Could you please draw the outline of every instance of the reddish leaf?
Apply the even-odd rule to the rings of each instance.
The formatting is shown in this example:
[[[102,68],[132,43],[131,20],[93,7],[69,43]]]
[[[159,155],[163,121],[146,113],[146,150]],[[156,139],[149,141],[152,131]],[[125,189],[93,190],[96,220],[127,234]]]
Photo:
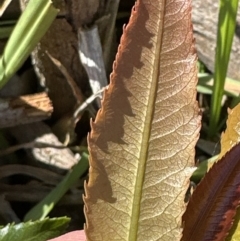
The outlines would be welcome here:
[[[233,219],[236,213],[236,209],[239,204],[240,198],[240,144],[238,144],[229,151],[222,159],[215,163],[197,187],[192,196],[187,207],[187,210],[183,216],[183,222],[184,228],[182,241],[224,241],[230,228],[231,228]]]

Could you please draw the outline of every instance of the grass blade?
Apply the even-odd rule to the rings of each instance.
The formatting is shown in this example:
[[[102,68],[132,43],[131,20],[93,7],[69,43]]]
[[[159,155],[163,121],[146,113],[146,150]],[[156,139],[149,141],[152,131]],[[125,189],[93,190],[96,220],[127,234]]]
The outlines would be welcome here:
[[[58,12],[58,10],[54,8],[50,0],[46,0],[38,1],[32,0],[28,3],[27,7],[21,16],[8,41],[3,54],[0,59],[0,88],[5,84],[24,62],[27,58],[36,45],[46,32],[55,18]]]
[[[24,220],[24,221],[35,220],[40,219],[41,220],[45,218],[53,208],[54,206],[71,187],[78,179],[88,168],[88,155],[85,153],[83,153],[81,159],[65,177],[57,186],[57,187],[50,192],[44,199],[35,206],[25,215]]]
[[[218,25],[217,42],[215,62],[214,85],[213,94],[211,104],[211,113],[209,131],[209,137],[213,137],[215,135],[220,116],[222,96],[223,96],[225,79],[226,77],[229,59],[231,50],[232,42],[235,30],[236,22],[236,17],[238,6],[238,0],[233,0],[229,1],[225,0],[220,0],[220,7]]]

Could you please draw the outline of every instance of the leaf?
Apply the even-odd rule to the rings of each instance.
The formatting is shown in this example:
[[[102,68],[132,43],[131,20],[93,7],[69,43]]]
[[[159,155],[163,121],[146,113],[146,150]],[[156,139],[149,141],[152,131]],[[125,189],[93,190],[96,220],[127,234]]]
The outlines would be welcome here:
[[[226,122],[227,127],[226,131],[222,134],[221,139],[221,151],[218,159],[221,159],[226,153],[228,151],[234,146],[238,143],[240,142],[240,105],[239,103],[236,107],[231,110],[229,108],[228,113],[228,117],[227,124]]]
[[[69,223],[70,219],[65,217],[61,217],[61,218],[44,219],[44,220],[32,222],[31,221],[14,225],[13,224],[5,226],[4,228],[0,229],[0,240],[3,241],[13,241],[17,240],[32,241],[45,241],[51,238],[53,238],[63,233],[64,231],[67,227]]]
[[[217,160],[208,164],[208,169],[217,161],[221,160],[226,154],[228,152],[235,146],[240,142],[240,119],[239,115],[240,111],[240,103],[236,107],[231,110],[229,108],[228,115],[227,126],[226,131],[222,134],[221,141],[221,151],[217,158]],[[230,225],[234,221],[230,230],[228,230],[229,233],[225,241],[238,241],[240,236],[240,226],[239,222],[240,212],[239,207],[236,212],[236,206],[232,211],[237,213],[235,215],[234,220],[229,219]],[[232,166],[232,169],[234,164],[232,159],[227,159],[225,163],[226,167],[222,166],[224,170],[217,171],[216,178],[221,176],[221,181],[227,182],[226,174],[225,176],[219,172],[226,171],[227,166]],[[212,187],[209,194],[205,189],[205,188],[210,186],[209,181],[206,187],[199,190],[198,187],[194,193],[194,195],[198,195],[195,192],[199,192],[199,196],[203,197],[202,196],[204,192],[204,197],[207,197],[207,202],[210,203],[211,201],[207,194],[211,195],[210,194],[216,189]],[[200,209],[202,214],[203,212],[202,208],[199,203],[199,202],[193,204],[192,210],[197,206],[199,211]],[[220,194],[224,197],[230,197],[235,196],[232,194]],[[187,211],[191,217],[194,215],[188,206]],[[239,187],[235,184],[235,191],[233,187],[231,190],[233,192],[237,192]],[[192,224],[193,222],[192,218],[189,220],[185,216],[185,220],[186,220]],[[185,224],[185,230],[193,230]],[[224,214],[221,214],[216,212],[219,217]],[[197,234],[194,234],[194,241],[196,238]],[[209,180],[208,173],[206,176],[207,180]],[[233,173],[227,173],[233,176]],[[197,200],[199,201],[201,198],[198,197]],[[225,207],[223,211],[227,212]],[[219,180],[215,180],[216,184]],[[221,185],[226,185],[226,183],[224,184],[222,183]],[[196,176],[197,172],[196,170],[195,177]],[[210,213],[207,210],[206,213]],[[212,238],[208,240],[213,240]],[[203,233],[206,231],[202,231]],[[200,224],[197,225],[200,226]],[[200,173],[200,168],[199,171]],[[205,184],[200,184],[203,185]]]
[[[209,134],[210,138],[216,134],[217,126],[220,118],[222,97],[223,97],[224,87],[231,50],[232,46],[233,37],[235,32],[236,24],[236,19],[238,7],[238,0],[233,0],[229,1],[223,0],[219,0],[220,5],[219,8],[218,25],[217,42],[215,64],[214,81],[213,96],[212,94],[210,113],[211,111],[210,117],[210,121]]]
[[[228,232],[232,225],[232,220],[236,213],[236,209],[239,204],[240,198],[240,164],[239,166],[240,158],[240,143],[234,147],[219,161],[212,167],[202,180],[193,193],[192,197],[188,203],[187,210],[183,216],[184,229],[183,234],[182,241],[187,241],[191,240],[198,241],[216,241],[225,240]]]
[[[89,137],[90,165],[90,174],[89,181],[86,185],[85,212],[87,220],[85,229],[88,240],[127,240],[132,241],[139,240],[180,240],[181,234],[181,216],[185,209],[184,199],[185,193],[188,187],[189,179],[194,169],[194,149],[198,136],[200,125],[199,109],[196,100],[197,69],[196,56],[193,42],[191,18],[191,1],[163,0],[138,0],[133,8],[129,24],[124,29],[109,86],[104,95],[102,107],[98,113],[96,119],[92,124],[92,131]]]
[[[240,213],[239,206],[238,206],[236,214],[233,221],[232,226],[230,230],[226,239],[226,241],[239,241],[240,239],[240,226],[239,222],[240,218]]]
[[[58,12],[58,10],[54,8],[50,0],[44,0],[40,1],[30,0],[25,10],[21,16],[7,43],[3,54],[0,59],[0,88],[3,87],[12,76],[24,62],[39,41],[46,32],[55,18]]]
[[[214,84],[213,75],[206,73],[198,73],[198,84],[197,89],[199,93],[208,94],[212,95],[213,85]],[[228,78],[226,78],[225,81],[224,90],[223,94],[232,97],[238,97],[240,92],[240,85],[239,81],[234,79]]]
[[[50,212],[56,204],[63,196],[73,185],[79,178],[83,173],[87,171],[88,165],[88,155],[85,153],[83,153],[81,159],[56,187],[41,201],[36,205],[25,215],[24,220],[24,221],[41,219],[41,220],[45,218]]]
[[[240,142],[240,115],[239,117],[240,109],[240,104],[239,104],[231,110],[229,108],[228,113],[228,119],[226,124],[227,126],[226,132],[222,134],[221,139],[221,150],[220,154],[213,157],[206,161],[200,163],[195,171],[190,179],[196,183],[198,183],[200,180],[205,174],[213,165],[216,161],[220,160],[230,149],[238,143]],[[239,212],[239,218],[240,216],[240,210]],[[240,227],[239,225],[239,229],[240,231]]]
[[[222,134],[221,139],[221,151],[219,155],[219,157],[220,157],[224,156],[226,152],[230,150],[233,146],[240,142],[240,115],[239,117],[240,111],[240,104],[239,104],[231,110],[229,108],[228,113],[228,119],[226,124],[227,126],[226,131]],[[235,218],[233,224],[233,226],[229,232],[229,235],[228,235],[226,240],[228,241],[232,240],[233,241],[238,241],[240,237],[240,222],[239,224],[240,216],[240,210],[238,206],[236,217],[235,215]]]

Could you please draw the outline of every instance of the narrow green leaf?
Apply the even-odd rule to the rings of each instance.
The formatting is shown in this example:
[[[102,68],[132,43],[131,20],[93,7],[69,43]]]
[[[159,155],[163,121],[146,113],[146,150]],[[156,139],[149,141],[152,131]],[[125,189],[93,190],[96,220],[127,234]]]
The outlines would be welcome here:
[[[21,16],[12,33],[4,50],[4,52],[0,59],[0,89],[18,69],[22,65],[36,45],[46,32],[55,18],[58,12],[58,10],[54,8],[50,0],[44,0],[38,1],[34,0],[30,0],[25,10]]]
[[[81,159],[56,187],[40,202],[35,206],[25,215],[24,220],[24,221],[42,219],[46,217],[53,208],[54,206],[62,197],[72,186],[79,178],[83,173],[87,171],[88,167],[88,155],[85,153],[83,153]]]
[[[227,72],[228,64],[231,50],[232,42],[235,31],[236,21],[236,17],[238,6],[238,0],[220,0],[220,7],[218,23],[217,43],[216,52],[215,63],[214,82],[214,86],[212,99],[211,104],[211,111],[209,133],[210,138],[216,134],[217,126],[219,121],[221,108],[221,103],[224,89],[224,85]]]
[[[14,225],[15,224],[10,224],[0,229],[0,240],[3,241],[45,241],[51,238],[57,237],[63,233],[67,227],[70,221],[70,219],[66,217],[63,217],[59,218],[54,218],[50,219],[48,218],[40,221],[40,220],[33,222],[31,221]]]
[[[213,75],[204,73],[205,74],[199,73],[198,76],[198,83],[197,90],[199,93],[208,94],[212,94],[213,92],[213,83],[214,83],[213,79]],[[237,80],[232,79],[230,78],[226,78],[225,81],[224,90],[223,94],[229,96],[234,97],[238,97],[240,93],[240,82]]]

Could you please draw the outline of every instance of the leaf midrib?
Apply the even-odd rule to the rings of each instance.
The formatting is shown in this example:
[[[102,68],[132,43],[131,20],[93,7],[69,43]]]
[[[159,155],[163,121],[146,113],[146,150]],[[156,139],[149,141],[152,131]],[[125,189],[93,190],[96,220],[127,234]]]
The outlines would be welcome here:
[[[149,93],[149,98],[147,106],[146,116],[143,129],[141,146],[140,150],[139,159],[139,163],[137,172],[136,181],[134,192],[134,196],[132,206],[132,213],[130,223],[129,237],[128,241],[133,241],[137,240],[138,229],[139,225],[138,225],[140,214],[141,203],[142,197],[142,192],[145,175],[146,167],[146,163],[148,158],[149,142],[150,137],[153,118],[154,117],[155,107],[154,102],[155,104],[157,93],[157,89],[159,77],[160,67],[160,57],[162,42],[163,30],[164,16],[166,1],[163,1],[162,8],[159,19],[158,29],[160,30],[158,35],[156,44],[154,62],[152,76],[152,81]]]

